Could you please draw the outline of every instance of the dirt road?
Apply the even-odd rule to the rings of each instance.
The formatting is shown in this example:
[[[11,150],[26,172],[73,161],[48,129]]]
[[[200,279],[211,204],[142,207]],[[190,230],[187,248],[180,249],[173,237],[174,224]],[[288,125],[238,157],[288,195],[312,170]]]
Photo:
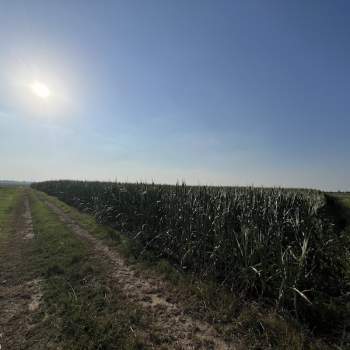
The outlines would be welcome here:
[[[194,319],[185,313],[183,306],[173,301],[172,295],[167,289],[167,283],[160,278],[152,278],[143,276],[127,265],[122,257],[116,250],[112,250],[90,234],[61,209],[49,201],[44,202],[71,230],[75,234],[83,240],[88,241],[93,252],[102,259],[108,259],[113,266],[113,274],[110,276],[131,302],[141,306],[151,318],[153,325],[161,334],[168,349],[215,349],[220,350],[235,349],[234,345],[226,343],[220,336],[212,326],[205,322]]]
[[[52,202],[30,190],[21,190],[17,201],[5,222],[0,223],[0,337],[0,350],[35,349],[94,349],[102,343],[105,349],[210,349],[225,350],[238,348],[224,340],[212,325],[191,315],[186,307],[173,295],[169,282],[154,274],[150,275],[128,264],[117,249],[111,248],[78,224],[73,218]],[[123,336],[119,334],[114,335],[110,328],[117,324],[116,333],[128,331],[129,335],[119,345],[111,343],[108,339],[118,339]],[[139,321],[134,319],[133,310],[145,320],[141,326]],[[81,271],[89,271],[98,268],[92,272],[82,272],[75,285],[75,276]],[[92,311],[83,311],[92,304]],[[110,333],[109,338],[103,339],[105,333]],[[89,269],[83,259],[90,261]],[[68,272],[72,265],[72,273]],[[101,309],[101,302],[105,308]]]
[[[26,269],[26,256],[30,249],[30,245],[28,241],[34,238],[34,234],[30,207],[28,197],[24,195],[16,207],[14,214],[9,220],[7,232],[2,232],[6,237],[1,240],[0,251],[1,262],[0,283],[0,350],[13,349],[22,349],[26,342],[26,338],[31,338],[36,322],[36,317],[40,310],[41,299],[42,297],[40,276]],[[31,342],[26,345],[30,346]]]

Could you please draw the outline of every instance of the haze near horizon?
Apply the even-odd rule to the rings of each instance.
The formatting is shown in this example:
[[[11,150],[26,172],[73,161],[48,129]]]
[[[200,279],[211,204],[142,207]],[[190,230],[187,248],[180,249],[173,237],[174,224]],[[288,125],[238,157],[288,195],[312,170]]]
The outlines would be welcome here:
[[[27,180],[32,181],[63,178],[70,179],[173,182],[185,180],[189,184],[241,185],[307,187],[329,190],[349,190],[350,108],[349,98],[350,26],[349,22],[350,4],[346,1],[291,2],[269,1],[155,1],[29,1],[6,1],[1,5],[0,22],[0,145],[1,179]]]

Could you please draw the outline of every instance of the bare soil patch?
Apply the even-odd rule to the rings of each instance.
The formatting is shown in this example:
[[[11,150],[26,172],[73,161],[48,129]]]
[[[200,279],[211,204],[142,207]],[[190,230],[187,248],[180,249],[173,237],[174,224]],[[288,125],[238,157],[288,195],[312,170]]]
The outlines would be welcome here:
[[[24,202],[24,212],[22,215],[22,217],[24,220],[22,228],[22,234],[25,239],[30,239],[34,238],[34,234],[32,221],[32,217],[28,197],[25,197]]]

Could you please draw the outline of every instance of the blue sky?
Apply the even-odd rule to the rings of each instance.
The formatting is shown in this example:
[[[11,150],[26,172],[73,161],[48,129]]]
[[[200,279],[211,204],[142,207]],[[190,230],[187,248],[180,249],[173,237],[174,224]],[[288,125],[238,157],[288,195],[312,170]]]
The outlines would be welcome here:
[[[205,0],[45,1],[20,1],[6,0],[1,2],[0,21],[0,178],[36,180],[63,178],[113,180],[141,180],[171,183],[181,180],[195,184],[302,186],[325,189],[349,189],[350,111],[350,3],[346,1],[285,1],[275,0],[209,1]],[[45,83],[53,94],[44,101],[31,93],[28,84],[36,80]]]

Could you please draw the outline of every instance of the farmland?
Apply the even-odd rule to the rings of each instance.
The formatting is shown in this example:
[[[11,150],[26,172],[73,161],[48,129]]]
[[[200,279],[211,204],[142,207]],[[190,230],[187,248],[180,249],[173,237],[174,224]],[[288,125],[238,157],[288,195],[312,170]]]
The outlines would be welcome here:
[[[349,240],[349,236],[332,222],[332,216],[327,213],[327,196],[320,191],[246,188],[193,187],[184,185],[171,186],[150,184],[100,183],[60,181],[37,184],[36,188],[56,197],[73,206],[95,216],[98,222],[110,225],[129,236],[138,248],[137,255],[148,255],[155,259],[165,258],[181,270],[190,271],[204,278],[213,278],[234,292],[247,297],[264,299],[281,309],[285,309],[314,326],[327,327],[330,319],[337,319],[334,309],[341,301],[348,288],[346,281]]]
[[[63,181],[36,183],[30,188],[0,188],[1,252],[2,280],[7,280],[0,291],[3,300],[9,299],[18,310],[7,323],[0,322],[1,331],[6,338],[2,345],[20,341],[23,348],[39,349],[44,345],[53,348],[60,346],[66,349],[153,349],[233,349],[237,348],[330,349],[335,343],[340,349],[347,345],[349,275],[348,196],[328,195],[320,191],[268,188],[195,187],[182,184],[171,186],[165,185]],[[20,285],[31,296],[30,305],[39,300],[39,307],[28,314],[26,298],[19,298],[14,286]],[[16,325],[23,321],[25,333],[16,333]]]

